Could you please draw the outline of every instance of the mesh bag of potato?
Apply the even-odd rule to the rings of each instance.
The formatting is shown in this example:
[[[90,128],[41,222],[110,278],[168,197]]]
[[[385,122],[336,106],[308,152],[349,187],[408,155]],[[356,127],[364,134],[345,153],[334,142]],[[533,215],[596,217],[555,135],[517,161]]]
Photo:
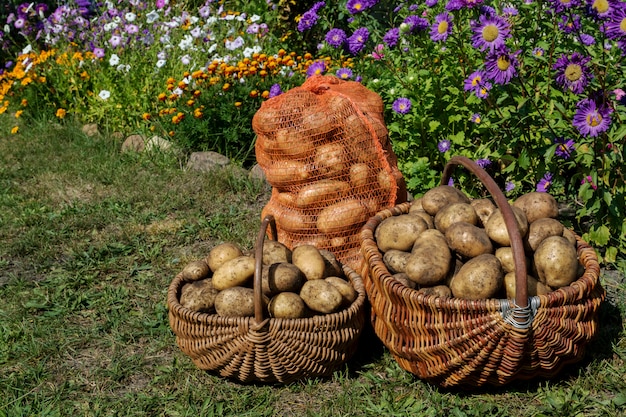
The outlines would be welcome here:
[[[271,198],[262,211],[262,218],[271,213],[276,219],[278,240],[290,248],[298,244],[312,244],[319,248],[332,251],[341,262],[357,269],[360,261],[360,245],[358,236],[360,229],[371,216],[380,210],[406,200],[406,189],[402,175],[397,167],[397,159],[391,147],[383,117],[383,105],[381,97],[357,82],[341,80],[333,76],[311,76],[302,85],[264,102],[253,118],[252,126],[257,136],[255,147],[257,162],[264,172],[268,182],[273,188]]]

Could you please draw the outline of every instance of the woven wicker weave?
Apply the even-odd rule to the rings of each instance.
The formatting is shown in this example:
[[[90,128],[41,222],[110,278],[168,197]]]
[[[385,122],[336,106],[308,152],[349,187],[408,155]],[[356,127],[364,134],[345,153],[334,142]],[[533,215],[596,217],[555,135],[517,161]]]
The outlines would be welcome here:
[[[169,321],[180,349],[189,356],[197,367],[242,382],[274,382],[287,383],[301,378],[328,376],[348,360],[354,353],[365,322],[365,306],[366,294],[361,277],[346,265],[342,265],[345,274],[357,292],[359,297],[347,308],[335,313],[299,319],[288,319],[266,318],[261,300],[261,290],[262,246],[265,239],[265,232],[268,224],[274,229],[272,236],[276,236],[274,218],[268,215],[264,220],[256,243],[255,300],[255,317],[234,318],[195,312],[184,307],[179,303],[181,287],[186,283],[179,273],[168,288]]]
[[[599,282],[600,269],[595,251],[577,236],[577,249],[580,262],[584,268],[584,274],[574,282],[547,295],[526,297],[526,266],[521,239],[510,207],[495,183],[484,171],[469,159],[454,156],[443,172],[442,184],[447,184],[454,165],[463,165],[478,177],[489,191],[506,218],[515,259],[517,296],[515,300],[488,299],[475,301],[457,298],[443,298],[421,294],[392,278],[383,261],[374,238],[375,229],[384,219],[409,212],[410,203],[404,203],[380,212],[369,220],[362,230],[361,239],[365,264],[362,274],[372,311],[372,322],[375,332],[402,368],[423,379],[444,387],[474,387],[484,385],[504,385],[514,380],[555,376],[565,365],[579,361],[583,356],[585,346],[597,331],[597,311],[606,294]]]

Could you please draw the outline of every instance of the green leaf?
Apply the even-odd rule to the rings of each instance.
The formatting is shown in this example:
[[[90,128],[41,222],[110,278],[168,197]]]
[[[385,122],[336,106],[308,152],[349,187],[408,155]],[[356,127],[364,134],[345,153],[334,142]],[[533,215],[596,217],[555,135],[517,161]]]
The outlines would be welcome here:
[[[601,246],[605,246],[609,242],[610,236],[610,232],[607,226],[601,225],[596,228],[592,228],[589,233],[592,240]]]
[[[431,133],[437,130],[437,128],[442,124],[438,121],[430,121],[429,124],[429,132],[431,132]]]

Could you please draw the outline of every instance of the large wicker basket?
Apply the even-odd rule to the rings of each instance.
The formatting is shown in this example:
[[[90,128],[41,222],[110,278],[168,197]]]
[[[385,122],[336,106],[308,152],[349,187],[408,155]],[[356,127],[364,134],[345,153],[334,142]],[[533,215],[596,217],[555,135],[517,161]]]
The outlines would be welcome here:
[[[389,350],[401,367],[419,377],[442,387],[475,387],[483,385],[501,386],[514,380],[555,376],[565,365],[579,361],[583,356],[585,346],[596,333],[598,309],[606,294],[599,282],[600,269],[595,251],[577,236],[577,249],[580,262],[584,268],[584,274],[574,282],[547,295],[527,297],[526,264],[521,237],[508,202],[491,177],[470,159],[454,156],[444,170],[441,184],[447,184],[455,165],[462,165],[478,177],[488,190],[503,213],[511,239],[516,271],[516,300],[490,299],[475,301],[457,298],[443,298],[423,294],[405,286],[390,276],[374,238],[375,229],[386,218],[409,212],[410,203],[404,203],[378,213],[367,222],[361,233],[362,250],[365,260],[362,275],[371,306],[371,319],[375,333]]]
[[[181,350],[190,357],[197,367],[242,382],[287,383],[301,378],[327,376],[344,364],[354,353],[365,322],[365,308],[366,294],[361,277],[347,265],[342,265],[345,274],[357,292],[357,298],[349,307],[335,313],[298,319],[285,319],[264,317],[261,288],[262,248],[268,224],[272,229],[272,236],[276,236],[275,223],[272,216],[267,216],[263,221],[256,244],[256,264],[254,281],[255,301],[255,316],[239,318],[223,317],[213,314],[195,312],[184,307],[179,302],[181,290],[185,282],[179,273],[168,288],[169,323],[176,336],[177,343]]]

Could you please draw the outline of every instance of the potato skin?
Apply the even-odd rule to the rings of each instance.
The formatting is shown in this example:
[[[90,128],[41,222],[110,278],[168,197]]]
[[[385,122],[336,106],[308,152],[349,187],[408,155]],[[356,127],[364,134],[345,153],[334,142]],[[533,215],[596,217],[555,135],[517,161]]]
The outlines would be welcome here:
[[[324,257],[320,253],[318,249],[315,246],[306,244],[295,247],[292,251],[292,264],[296,266],[304,275],[307,280],[316,280],[325,278],[326,265]]]
[[[271,296],[281,292],[299,292],[305,280],[304,274],[302,272],[298,267],[290,263],[275,263],[263,267],[261,283],[262,281],[262,292],[266,295]]]
[[[392,274],[404,272],[406,271],[406,266],[411,253],[394,249],[392,249],[384,253],[383,257],[383,261],[385,265]]]
[[[410,209],[408,213],[410,215],[418,216],[422,218],[426,223],[429,229],[431,229],[435,228],[435,226],[434,217],[432,216],[422,209],[416,209],[412,210]],[[411,208],[414,207],[412,204]]]
[[[213,274],[213,285],[218,290],[223,290],[230,287],[243,286],[251,280],[254,275],[255,269],[255,261],[252,257],[243,255],[228,261],[221,265]]]
[[[235,258],[244,255],[240,247],[233,243],[226,242],[216,246],[210,250],[205,260],[209,267],[212,272],[214,272],[225,262]]]
[[[335,200],[345,195],[350,190],[350,186],[346,181],[330,180],[320,180],[303,186],[297,194],[295,202],[297,207],[302,208],[307,208],[324,202],[330,200]]]
[[[408,251],[412,248],[418,237],[422,232],[428,229],[428,225],[421,217],[407,214],[388,217],[381,222],[377,227],[374,234],[378,248],[384,252],[394,249],[404,251]]]
[[[338,289],[328,282],[321,280],[310,280],[305,282],[299,294],[309,308],[314,311],[321,313],[328,314],[334,312],[339,309],[343,301],[342,295]]]
[[[418,292],[428,295],[431,295],[439,297],[451,297],[452,295],[451,289],[448,286],[444,285],[436,285],[438,286],[428,287],[424,287],[419,289]]]
[[[262,263],[265,265],[271,265],[275,263],[291,263],[292,259],[292,251],[287,246],[282,243],[275,240],[267,239],[264,242],[262,251],[263,255],[263,259]]]
[[[552,236],[562,236],[563,234],[564,227],[558,220],[548,217],[540,218],[530,223],[525,241],[528,251],[534,252],[542,241],[547,237]]]
[[[344,232],[361,225],[368,219],[368,214],[364,205],[355,199],[351,198],[334,204],[323,209],[317,217],[317,227],[320,232],[329,234],[334,233]]]
[[[538,277],[539,281],[553,288],[557,288],[566,286],[575,281],[577,277],[579,264],[576,250],[567,239],[561,236],[551,236],[544,239],[539,245],[533,256],[534,264]]]
[[[215,310],[215,300],[219,291],[213,288],[212,279],[204,279],[185,284],[181,290],[180,303],[182,306],[195,311],[210,313]]]
[[[271,318],[282,318],[293,319],[305,317],[307,314],[307,308],[303,300],[297,293],[289,292],[281,292],[270,299],[268,306],[268,311]]]
[[[483,198],[481,199],[473,199],[470,203],[474,209],[478,217],[479,221],[477,225],[484,227],[488,219],[496,208],[495,204],[491,200],[487,198]]]
[[[551,291],[549,287],[539,281],[531,275],[527,275],[527,295],[529,296],[546,295]],[[516,293],[516,281],[515,272],[513,271],[505,274],[504,281],[504,285],[506,293],[506,297],[509,299],[515,299]]]
[[[250,317],[254,316],[254,290],[251,288],[237,286],[235,287],[231,287],[220,291],[215,300],[215,308],[218,315],[224,317]],[[265,296],[264,301],[265,306],[267,303],[267,299]]]
[[[397,273],[392,275],[393,278],[403,284],[403,285],[412,289],[417,289],[419,285],[415,282],[409,279],[407,274],[405,273]]]
[[[210,275],[211,271],[207,262],[203,259],[199,260],[193,261],[186,265],[182,271],[182,276],[184,280],[189,281],[195,281],[200,280],[206,278]]]
[[[545,192],[538,192],[534,191],[523,195],[519,197],[514,201],[513,206],[521,209],[526,216],[529,223],[531,223],[540,218],[546,217],[555,218],[558,216],[558,204],[555,198],[551,195]]]
[[[490,239],[501,246],[510,246],[510,237],[504,221],[504,218],[500,209],[496,209],[489,218],[485,226],[485,230]],[[511,208],[517,223],[521,238],[524,239],[528,231],[529,224],[525,214],[522,210],[523,209],[513,206]]]
[[[472,258],[485,253],[493,253],[493,247],[492,243],[484,229],[469,223],[460,221],[453,224],[448,228],[445,234],[445,238],[450,249],[467,258]]]
[[[326,268],[325,269],[325,276],[334,276],[343,277],[344,273],[341,265],[334,254],[330,251],[326,249],[318,249],[324,260]]]
[[[493,298],[502,287],[504,276],[499,260],[493,254],[483,254],[469,260],[463,264],[457,273],[450,282],[450,288],[454,297],[475,300]]]
[[[342,297],[342,305],[347,307],[353,303],[357,298],[358,294],[354,288],[349,282],[342,278],[335,276],[331,276],[324,279],[329,283],[335,287],[341,293]]]
[[[410,255],[407,260],[405,272],[409,278],[420,285],[429,286],[436,285],[444,280],[451,267],[452,255],[444,236],[437,229],[428,229],[422,233],[413,247]]]
[[[473,207],[467,203],[451,203],[440,209],[436,214],[434,219],[435,227],[440,231],[445,234],[448,227],[457,222],[465,222],[474,225],[476,225],[478,221],[478,217]]]
[[[449,204],[459,202],[466,203],[470,203],[470,199],[461,191],[451,186],[445,185],[440,185],[429,190],[422,196],[421,200],[422,208],[429,214],[434,216],[440,209]]]

